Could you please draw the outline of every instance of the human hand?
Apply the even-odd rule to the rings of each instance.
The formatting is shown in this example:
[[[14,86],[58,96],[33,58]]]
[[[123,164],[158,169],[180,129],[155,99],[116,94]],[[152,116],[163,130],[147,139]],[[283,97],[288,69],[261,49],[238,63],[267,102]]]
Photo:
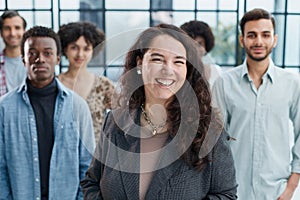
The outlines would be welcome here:
[[[291,200],[293,196],[294,191],[293,191],[288,187],[286,187],[286,188],[282,194],[281,194],[277,200]]]
[[[296,173],[292,173],[292,174],[288,180],[287,185],[283,193],[279,196],[277,200],[291,200],[293,196],[295,189],[297,188],[300,176],[300,174]]]

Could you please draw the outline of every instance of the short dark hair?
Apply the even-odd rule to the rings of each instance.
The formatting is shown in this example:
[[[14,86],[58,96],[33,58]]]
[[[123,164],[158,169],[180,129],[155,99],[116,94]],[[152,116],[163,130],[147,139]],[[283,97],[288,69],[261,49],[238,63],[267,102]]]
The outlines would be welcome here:
[[[24,45],[27,39],[31,37],[48,37],[54,39],[57,47],[57,55],[60,55],[61,51],[61,45],[60,40],[57,34],[50,28],[45,27],[41,26],[34,26],[24,33],[21,44],[21,55],[24,56]]]
[[[190,21],[185,23],[180,26],[180,28],[184,30],[190,37],[194,39],[198,36],[199,37],[203,37],[205,41],[205,48],[206,52],[210,52],[214,46],[215,44],[215,38],[213,33],[211,29],[208,24],[202,21],[192,20]]]
[[[271,21],[273,25],[274,30],[274,34],[275,34],[275,30],[276,26],[275,19],[273,15],[267,11],[263,9],[259,8],[255,8],[255,9],[249,11],[245,13],[240,22],[240,30],[241,30],[243,37],[244,35],[244,28],[246,23],[250,21],[253,21],[261,19],[267,19],[271,20]]]
[[[27,26],[27,22],[26,21],[18,12],[19,11],[13,10],[8,10],[6,11],[1,15],[0,20],[0,30],[2,30],[3,25],[3,21],[8,18],[12,18],[17,16],[21,18],[23,22],[23,26],[24,30],[25,30]]]
[[[83,22],[73,22],[60,26],[58,33],[59,38],[60,37],[62,48],[62,54],[65,55],[65,50],[68,45],[78,40],[79,37],[83,36],[85,40],[88,44],[90,44],[95,48],[105,40],[105,33],[99,28],[94,24],[90,22],[86,22],[82,21]],[[100,49],[97,50],[101,50],[101,47]]]

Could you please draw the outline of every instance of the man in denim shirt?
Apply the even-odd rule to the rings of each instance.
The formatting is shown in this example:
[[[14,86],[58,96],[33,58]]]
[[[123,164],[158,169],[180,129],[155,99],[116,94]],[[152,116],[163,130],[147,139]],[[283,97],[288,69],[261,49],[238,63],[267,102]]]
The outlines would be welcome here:
[[[84,176],[85,172],[89,166],[94,148],[94,139],[92,119],[86,102],[80,97],[62,85],[54,76],[55,65],[59,64],[60,58],[60,42],[58,37],[53,30],[40,26],[36,26],[27,31],[24,35],[21,45],[21,52],[23,61],[27,69],[27,79],[20,87],[8,93],[0,98],[0,172],[1,176],[0,183],[0,199],[7,200],[12,199],[16,200],[33,199],[50,199],[69,200],[82,199],[82,195],[79,183]]]

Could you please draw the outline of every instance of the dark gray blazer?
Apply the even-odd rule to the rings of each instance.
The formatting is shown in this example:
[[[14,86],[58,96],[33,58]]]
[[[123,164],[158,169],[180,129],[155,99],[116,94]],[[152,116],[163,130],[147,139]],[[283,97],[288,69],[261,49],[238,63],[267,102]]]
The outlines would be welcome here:
[[[94,158],[86,174],[86,177],[81,182],[82,191],[86,200],[108,199],[123,200],[127,199],[132,200],[139,200],[139,173],[128,172],[128,169],[138,170],[139,164],[139,160],[132,156],[122,152],[119,148],[125,149],[125,152],[138,152],[140,143],[138,138],[128,134],[131,133],[139,133],[139,127],[134,124],[125,113],[120,113],[114,114],[109,113],[103,126],[103,131],[95,152]],[[210,162],[201,171],[197,171],[185,163],[182,159],[178,159],[169,165],[154,172],[154,174],[146,195],[146,199],[186,200],[195,199],[236,199],[237,185],[235,177],[235,170],[232,155],[229,147],[227,143],[228,137],[227,133],[222,133],[213,149],[209,154]],[[168,159],[168,155],[162,158],[163,159]],[[135,122],[139,124],[139,120]]]

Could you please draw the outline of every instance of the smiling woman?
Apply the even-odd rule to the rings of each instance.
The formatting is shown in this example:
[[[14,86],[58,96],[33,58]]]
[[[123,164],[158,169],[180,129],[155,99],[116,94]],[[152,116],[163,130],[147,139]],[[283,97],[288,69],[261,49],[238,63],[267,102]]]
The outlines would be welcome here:
[[[144,59],[138,58],[138,69],[141,69],[143,81],[145,85],[145,94],[147,101],[146,105],[148,110],[152,104],[162,104],[168,99],[172,96],[181,88],[184,83],[187,72],[186,59],[186,51],[184,46],[180,42],[176,40],[172,37],[167,35],[162,35],[164,36],[154,38],[151,44],[154,48],[149,49],[144,55]]]
[[[176,26],[165,24],[161,24],[143,31],[127,53],[123,75],[120,80],[120,94],[115,103],[115,108],[108,115],[104,124],[93,160],[85,178],[81,183],[85,199],[213,199],[217,197],[223,199],[236,199],[236,187],[235,174],[232,156],[226,140],[226,134],[222,132],[222,126],[214,112],[211,106],[211,98],[208,83],[204,75],[203,65],[198,57],[199,53],[194,41],[180,29]],[[212,146],[213,150],[205,154],[201,148],[208,145],[204,142],[207,137],[216,138],[216,142]],[[208,133],[212,124],[216,126]]]

